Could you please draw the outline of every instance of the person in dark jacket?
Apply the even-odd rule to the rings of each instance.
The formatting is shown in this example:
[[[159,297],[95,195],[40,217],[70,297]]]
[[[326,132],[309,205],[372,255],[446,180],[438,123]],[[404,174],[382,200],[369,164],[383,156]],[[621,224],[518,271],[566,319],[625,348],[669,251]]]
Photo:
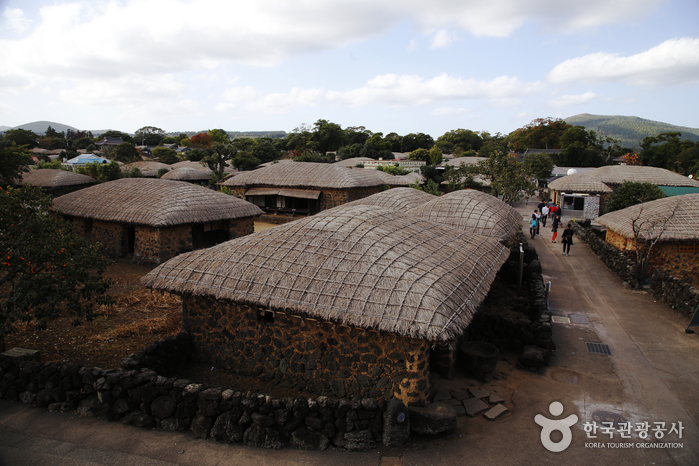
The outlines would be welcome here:
[[[560,217],[558,216],[554,216],[552,223],[552,233],[553,231],[552,242],[556,244],[556,240],[558,227],[560,223]]]
[[[562,235],[563,255],[569,256],[570,246],[573,245],[573,240],[574,232],[572,228],[572,224],[568,223],[567,227],[564,231]]]

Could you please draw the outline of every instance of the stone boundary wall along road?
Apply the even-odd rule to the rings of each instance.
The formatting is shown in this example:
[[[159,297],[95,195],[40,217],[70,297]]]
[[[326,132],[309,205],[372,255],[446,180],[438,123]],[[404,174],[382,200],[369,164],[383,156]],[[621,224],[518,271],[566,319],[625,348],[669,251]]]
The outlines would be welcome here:
[[[109,370],[66,363],[45,363],[18,356],[0,355],[0,398],[57,411],[76,411],[83,416],[96,416],[138,427],[177,431],[190,429],[198,439],[209,437],[222,442],[277,449],[286,445],[301,449],[326,449],[331,445],[353,451],[365,451],[373,448],[379,443],[394,446],[407,442],[410,432],[409,412],[403,403],[395,399],[356,397],[350,400],[326,397],[283,399],[255,393],[208,387],[185,379],[166,378],[148,366],[165,369],[186,360],[191,347],[188,333],[182,332],[145,348],[139,353],[122,361],[122,368]]]

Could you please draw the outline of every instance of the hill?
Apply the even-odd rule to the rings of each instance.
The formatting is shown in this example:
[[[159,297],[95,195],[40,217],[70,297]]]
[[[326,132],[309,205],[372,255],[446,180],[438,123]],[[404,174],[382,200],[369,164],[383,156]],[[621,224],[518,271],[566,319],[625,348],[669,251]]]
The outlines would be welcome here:
[[[13,129],[23,129],[34,132],[39,135],[43,135],[46,131],[49,125],[58,132],[64,132],[69,129],[76,131],[78,131],[78,129],[74,127],[67,125],[55,122],[47,121],[36,121],[14,127]]]
[[[569,124],[582,126],[589,130],[593,130],[603,137],[607,136],[620,140],[623,147],[639,148],[643,139],[648,136],[656,136],[661,133],[668,132],[682,132],[681,140],[687,139],[695,142],[699,141],[699,129],[674,125],[657,121],[649,120],[633,116],[604,115],[578,114],[564,119]]]

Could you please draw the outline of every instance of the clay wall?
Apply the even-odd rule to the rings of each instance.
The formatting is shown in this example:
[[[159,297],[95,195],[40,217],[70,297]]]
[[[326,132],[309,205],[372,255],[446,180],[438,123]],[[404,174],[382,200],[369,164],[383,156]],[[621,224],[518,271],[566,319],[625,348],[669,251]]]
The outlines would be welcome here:
[[[428,342],[395,335],[334,324],[244,305],[224,303],[205,298],[183,297],[183,326],[190,334],[196,356],[203,361],[225,367],[232,372],[258,376],[274,383],[320,395],[343,397],[362,396],[396,398],[407,404],[417,405],[425,402],[429,393],[429,364],[430,346]]]

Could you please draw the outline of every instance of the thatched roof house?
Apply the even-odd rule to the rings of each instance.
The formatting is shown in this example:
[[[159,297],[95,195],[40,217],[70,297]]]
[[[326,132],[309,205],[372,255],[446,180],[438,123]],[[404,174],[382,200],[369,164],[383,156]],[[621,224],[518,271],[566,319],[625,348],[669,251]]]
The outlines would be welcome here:
[[[645,166],[625,165],[611,165],[601,167],[587,172],[582,175],[596,179],[607,185],[621,185],[624,181],[641,182],[647,182],[659,186],[676,186],[699,187],[699,181],[687,177],[663,168]]]
[[[409,178],[405,175],[398,176],[387,173],[377,169],[363,169],[373,176],[377,177],[380,180],[386,185],[392,188],[399,187],[406,187],[412,183],[414,183],[414,178]]]
[[[200,169],[185,167],[176,168],[162,175],[161,179],[168,180],[183,181],[193,183],[207,183],[211,178],[211,170],[202,166]]]
[[[53,203],[54,208],[65,216],[74,220],[86,236],[100,242],[117,257],[132,254],[141,261],[158,263],[182,252],[215,244],[254,232],[253,219],[262,213],[256,206],[228,195],[183,182],[143,178],[126,178],[98,185],[56,198]]]
[[[699,194],[687,194],[660,199],[633,206],[598,217],[597,222],[606,227],[606,241],[621,250],[635,250],[637,245],[642,247],[650,241],[657,240],[653,263],[655,267],[668,271],[672,275],[679,276],[690,283],[699,284]],[[638,238],[637,244],[633,238]]]
[[[345,168],[334,164],[298,162],[273,164],[267,167],[243,173],[224,182],[223,186],[229,187],[234,195],[243,197],[273,215],[298,214],[311,214],[377,193],[386,184],[380,179],[366,170]]]
[[[560,192],[593,193],[591,194],[606,193],[611,193],[612,189],[601,181],[593,177],[582,174],[572,174],[556,179],[548,184],[549,188],[554,191]]]
[[[341,166],[349,168],[355,167],[358,165],[363,165],[363,162],[375,160],[368,157],[353,157],[355,158],[350,158],[335,162],[335,164]]]
[[[342,208],[360,205],[369,205],[389,209],[397,213],[402,213],[438,198],[431,194],[412,188],[399,187],[387,190],[349,203],[337,208]]]
[[[506,239],[514,235],[520,227],[522,219],[521,215],[514,209],[494,196],[473,189],[465,189],[456,191],[436,198],[407,212],[409,217],[445,225],[479,235],[492,237],[502,240]]]
[[[173,168],[170,165],[155,161],[139,161],[126,164],[121,167],[122,171],[128,171],[134,168],[138,168],[141,172],[144,177],[156,178],[159,170],[164,169],[169,171]]]
[[[40,187],[48,194],[54,196],[58,196],[91,186],[97,183],[95,179],[89,176],[80,174],[65,170],[55,169],[36,169],[22,174],[22,185],[28,185]]]
[[[463,333],[509,253],[497,240],[400,215],[370,205],[331,210],[214,247],[178,256],[144,276],[143,285],[183,295],[183,327],[190,332],[198,356],[235,371],[271,374],[294,384],[310,371],[316,392],[339,395],[397,396],[407,402],[425,400],[429,391],[428,373],[431,342],[448,341]],[[339,369],[342,373],[340,386],[333,384]]]

